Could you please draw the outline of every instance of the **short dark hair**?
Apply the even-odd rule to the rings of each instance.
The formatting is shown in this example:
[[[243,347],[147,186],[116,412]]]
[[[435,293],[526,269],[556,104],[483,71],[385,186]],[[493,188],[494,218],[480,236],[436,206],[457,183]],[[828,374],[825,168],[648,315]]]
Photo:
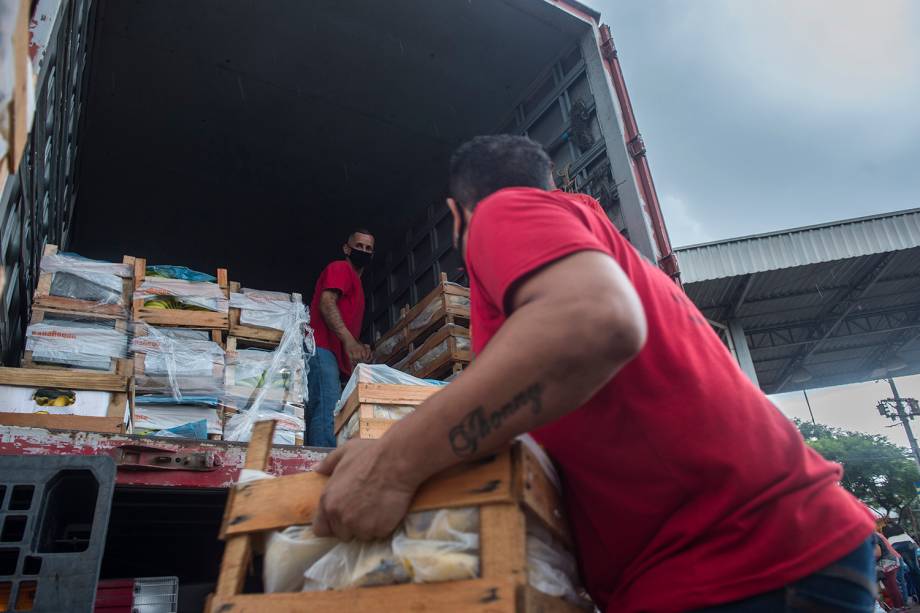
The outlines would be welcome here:
[[[364,234],[373,237],[373,233],[365,227],[360,226],[348,233],[346,239],[346,243],[356,234]]]
[[[883,533],[886,538],[892,537],[897,535],[904,534],[905,530],[901,526],[894,524],[887,524],[883,529]]]
[[[551,177],[552,161],[541,145],[526,137],[503,134],[476,137],[457,148],[450,159],[449,176],[449,195],[471,210],[484,198],[501,189],[511,187],[530,187],[549,190],[553,187]]]

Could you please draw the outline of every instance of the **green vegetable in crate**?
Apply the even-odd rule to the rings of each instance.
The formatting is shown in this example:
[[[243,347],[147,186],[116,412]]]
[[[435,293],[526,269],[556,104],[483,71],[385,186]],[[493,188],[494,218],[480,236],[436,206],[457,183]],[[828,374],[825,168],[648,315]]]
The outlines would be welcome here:
[[[291,378],[291,373],[289,369],[284,368],[279,371],[269,387],[279,389],[286,389],[289,385]],[[250,377],[238,380],[238,383],[243,386],[255,388],[260,388],[265,386],[266,375],[268,371],[264,370],[258,377]]]
[[[175,297],[169,296],[159,296],[155,298],[145,301],[144,306],[146,308],[157,309],[172,309],[196,311],[207,311],[208,309],[195,305],[185,303]]]
[[[76,401],[76,393],[70,390],[62,390],[46,388],[40,388],[33,394],[32,399],[37,406],[58,407],[64,407],[73,405]]]

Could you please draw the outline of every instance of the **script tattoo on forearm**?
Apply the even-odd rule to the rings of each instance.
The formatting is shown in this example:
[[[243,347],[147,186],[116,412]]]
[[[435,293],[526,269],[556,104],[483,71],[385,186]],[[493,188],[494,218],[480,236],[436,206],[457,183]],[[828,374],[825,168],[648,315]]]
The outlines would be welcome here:
[[[482,440],[502,426],[505,421],[528,405],[532,414],[537,415],[542,409],[543,384],[538,382],[533,384],[519,393],[510,401],[501,407],[488,414],[483,406],[478,407],[469,413],[456,425],[449,432],[449,440],[454,453],[459,457],[466,457],[476,453]]]

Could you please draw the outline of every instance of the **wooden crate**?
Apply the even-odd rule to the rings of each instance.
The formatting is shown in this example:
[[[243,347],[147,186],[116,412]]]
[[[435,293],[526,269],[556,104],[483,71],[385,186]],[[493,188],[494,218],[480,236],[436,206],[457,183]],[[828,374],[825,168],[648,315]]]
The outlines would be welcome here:
[[[133,358],[133,373],[136,380],[143,380],[145,376],[166,379],[167,375],[146,375],[146,352],[139,350],[135,350]],[[209,335],[211,341],[216,343],[223,348],[222,331],[217,329],[204,329]],[[135,339],[141,338],[148,335],[147,324],[139,323],[133,324]],[[224,365],[215,363],[213,366],[211,378],[223,380],[225,370]],[[194,378],[185,379],[181,375],[178,379],[181,388],[183,380],[193,382]]]
[[[197,311],[177,309],[156,309],[144,307],[145,300],[132,298],[132,319],[137,322],[141,321],[154,325],[174,327],[185,327],[205,329],[214,329],[226,331],[229,329],[229,312],[222,313],[207,311]],[[145,258],[135,258],[134,266],[135,287],[140,288],[146,276],[147,263]],[[220,268],[216,270],[217,283],[223,294],[225,299],[229,300],[229,287],[227,269]]]
[[[129,334],[127,320],[115,318],[108,316],[77,312],[52,311],[41,309],[33,309],[30,325],[42,323],[46,320],[46,315],[64,315],[71,316],[75,319],[105,322],[111,322],[115,329]],[[71,366],[51,363],[37,362],[33,359],[32,351],[25,349],[21,363],[22,368],[31,368],[61,370],[73,370],[76,368]],[[126,357],[124,358],[111,358],[109,368],[105,371],[97,371],[123,374],[130,377],[133,373],[133,358]]]
[[[438,286],[416,305],[409,310],[404,317],[407,343],[417,347],[424,343],[428,337],[447,325],[452,324],[468,328],[470,322],[469,289],[449,282],[446,274],[441,272],[441,278]],[[466,304],[457,304],[461,300]]]
[[[355,438],[368,439],[378,438],[398,420],[375,418],[375,405],[381,405],[389,407],[418,406],[443,387],[434,386],[362,383],[358,383],[355,391],[351,394],[340,412],[335,419],[335,430],[337,437],[353,415],[358,412],[359,425]]]
[[[125,433],[124,417],[131,390],[131,377],[120,373],[102,373],[90,370],[59,370],[20,368],[0,368],[0,385],[60,389],[79,391],[100,391],[112,393],[105,417],[100,417],[19,413],[0,413],[0,425],[11,426],[74,430],[92,432]]]
[[[243,399],[248,398],[254,400],[259,388],[237,384],[237,375],[235,365],[230,363],[233,358],[233,354],[239,349],[255,348],[260,349],[265,349],[263,341],[253,341],[249,339],[240,339],[230,336],[227,342],[227,361],[224,378],[225,386],[225,396]],[[303,405],[303,394],[295,394],[293,390],[288,390],[280,388],[270,388],[264,396],[265,401],[276,403],[289,403]],[[266,349],[275,349],[273,346]]]
[[[268,344],[276,347],[280,342],[283,335],[282,331],[274,329],[242,324],[240,320],[241,318],[241,309],[233,307],[229,307],[229,335],[241,339]],[[240,283],[236,282],[230,282],[230,293],[238,293],[241,288]],[[296,293],[292,295],[293,301],[299,300],[302,301],[302,296]]]
[[[242,594],[242,588],[253,550],[253,539],[259,539],[264,531],[311,523],[327,478],[311,472],[252,482],[231,489],[220,534],[226,543],[218,584],[205,609],[212,613],[268,613],[300,611],[353,611],[357,613],[384,611],[423,611],[457,613],[575,612],[584,610],[563,600],[543,594],[527,585],[526,522],[541,522],[561,543],[572,544],[559,495],[533,454],[522,445],[511,446],[494,456],[445,472],[422,485],[412,504],[411,511],[478,506],[480,521],[480,577],[476,579],[424,584],[407,584],[334,591],[266,594]],[[273,422],[259,422],[254,431],[244,467],[265,471],[270,453]]]
[[[132,303],[135,279],[131,278],[124,278],[120,304],[100,304],[91,300],[82,300],[74,298],[55,296],[50,295],[54,273],[50,272],[40,272],[33,299],[33,306],[51,311],[88,313],[98,315],[105,315],[126,320]],[[49,244],[44,247],[43,255],[54,255],[58,253],[58,246]],[[133,266],[136,272],[136,258],[124,255],[122,263]]]
[[[409,310],[408,307],[402,307],[400,314],[400,320],[387,333],[380,337],[374,344],[374,350],[373,359],[374,363],[391,365],[396,363],[403,359],[409,353],[409,347],[405,317]]]
[[[416,348],[402,361],[393,367],[419,378],[436,379],[444,379],[461,370],[472,361],[472,352],[470,348],[470,335],[469,330],[454,324],[447,324],[435,333],[428,337],[422,345]],[[446,348],[441,346],[446,344]]]

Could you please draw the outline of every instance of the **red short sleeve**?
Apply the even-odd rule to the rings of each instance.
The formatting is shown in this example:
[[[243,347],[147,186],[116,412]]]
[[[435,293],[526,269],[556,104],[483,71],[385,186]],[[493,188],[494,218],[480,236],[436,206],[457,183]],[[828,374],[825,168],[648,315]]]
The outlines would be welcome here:
[[[322,272],[317,285],[317,291],[320,292],[327,290],[336,290],[343,294],[347,293],[352,284],[352,272],[347,261],[341,260],[330,263]]]
[[[588,216],[596,214],[593,210],[575,203],[556,193],[527,188],[512,188],[499,191],[482,201],[475,210],[470,226],[468,254],[470,274],[475,276],[477,284],[490,301],[507,315],[508,291],[520,280],[541,268],[568,255],[581,251],[595,250],[611,254],[589,227]]]

